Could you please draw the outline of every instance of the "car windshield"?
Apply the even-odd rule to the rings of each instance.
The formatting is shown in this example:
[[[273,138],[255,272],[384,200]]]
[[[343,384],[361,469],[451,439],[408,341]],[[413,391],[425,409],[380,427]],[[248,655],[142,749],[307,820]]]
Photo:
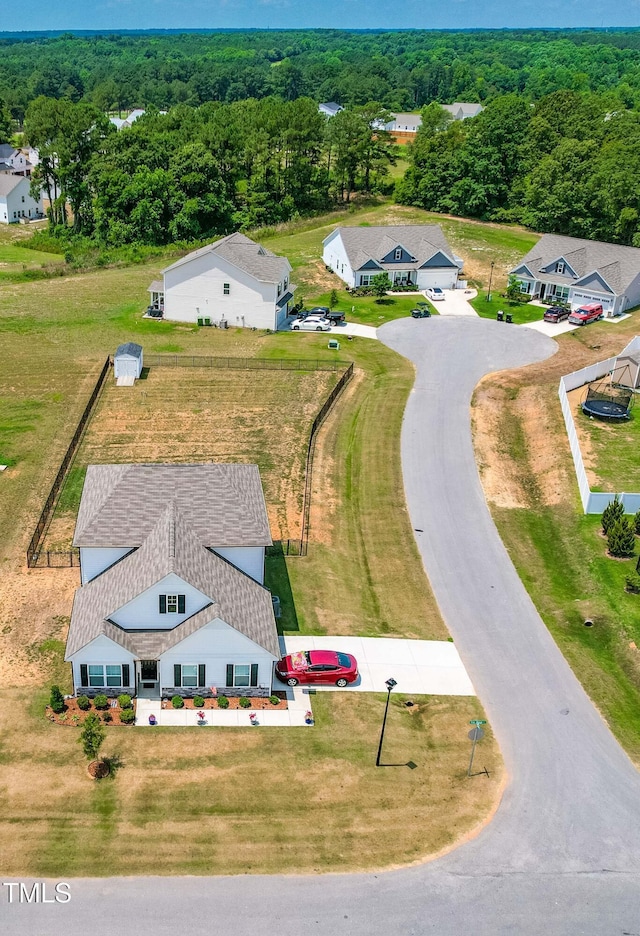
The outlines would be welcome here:
[[[337,658],[338,664],[342,667],[347,668],[351,668],[351,661],[348,655],[344,653],[337,653]]]

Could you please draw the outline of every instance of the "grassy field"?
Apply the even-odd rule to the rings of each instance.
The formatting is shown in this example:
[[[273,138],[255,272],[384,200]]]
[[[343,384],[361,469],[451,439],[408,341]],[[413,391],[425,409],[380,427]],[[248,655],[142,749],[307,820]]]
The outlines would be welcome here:
[[[20,277],[28,271],[38,271],[60,266],[64,264],[64,258],[59,254],[45,252],[30,249],[24,246],[33,232],[35,226],[11,225],[2,224],[0,228],[0,282],[7,282],[16,277]]]
[[[638,458],[638,447],[640,443],[640,410],[631,409],[631,420],[617,424],[589,418],[581,411],[580,402],[587,388],[580,388],[570,396],[573,404],[574,418],[583,454],[592,482],[592,490],[617,492],[626,491],[640,491],[640,462]]]
[[[206,461],[256,463],[260,468],[274,539],[299,537],[307,442],[313,420],[341,372],[313,371],[227,370],[154,366],[132,388],[119,388],[109,379],[84,437],[45,540],[44,549],[69,549],[86,466],[97,463]]]
[[[11,417],[3,422],[0,448],[13,466],[1,475],[0,525],[5,532],[0,559],[0,759],[3,775],[0,838],[4,868],[13,873],[227,873],[347,869],[409,861],[445,846],[480,823],[496,802],[501,776],[499,754],[490,733],[482,743],[481,756],[491,775],[466,783],[468,720],[482,712],[476,699],[429,699],[411,711],[395,700],[387,732],[389,762],[418,765],[376,770],[373,765],[384,699],[374,696],[320,695],[314,700],[315,729],[201,733],[186,744],[184,730],[109,730],[105,752],[122,764],[113,780],[98,784],[87,780],[75,729],[55,727],[41,718],[45,686],[56,680],[68,689],[69,673],[61,658],[77,570],[24,570],[24,549],[61,457],[106,354],[123,341],[138,340],[147,351],[241,356],[331,358],[325,335],[212,330],[141,319],[148,284],[163,264],[157,263],[6,287],[0,298],[0,327],[6,363],[0,374],[0,401]],[[340,355],[354,360],[357,372],[320,435],[314,469],[309,557],[302,559],[271,558],[266,579],[283,600],[284,630],[321,633],[386,634],[446,638],[446,633],[418,557],[403,498],[398,442],[402,413],[413,375],[411,365],[377,342],[358,338],[344,343]],[[116,388],[110,387],[86,442],[87,458],[151,454],[146,415],[152,394],[162,396],[151,374],[128,398],[130,409],[121,420]],[[201,457],[210,446],[199,420],[213,427],[212,398],[224,388],[197,379],[188,413],[182,392],[166,402],[195,429],[186,433]],[[238,383],[224,402],[236,412],[232,436],[211,443],[211,457],[217,457],[226,443],[229,457],[255,457],[259,426],[237,426]],[[301,390],[299,384],[273,386],[271,400],[295,422],[309,417],[303,404],[290,398]],[[72,514],[83,481],[81,463],[77,464],[61,503]],[[161,424],[154,426],[159,450],[174,444]],[[279,457],[266,451],[275,436],[267,434],[261,458]],[[309,849],[309,822],[318,830]],[[255,390],[246,388],[246,398],[255,402]]]
[[[475,392],[473,411],[476,450],[485,491],[500,533],[522,579],[545,622],[574,671],[631,757],[640,764],[640,650],[640,597],[625,592],[625,576],[635,569],[635,560],[616,560],[606,556],[606,543],[599,531],[599,518],[583,516],[573,466],[557,395],[558,377],[619,351],[637,331],[636,315],[622,324],[595,324],[590,335],[583,330],[559,336],[559,353],[545,362],[522,370],[488,377]],[[587,617],[594,621],[594,627],[583,626]]]
[[[542,320],[544,311],[540,306],[511,302],[492,291],[491,299],[487,302],[486,289],[469,302],[475,309],[479,316],[495,320],[498,311],[501,310],[506,313],[511,313],[515,324],[525,324],[530,322]]]

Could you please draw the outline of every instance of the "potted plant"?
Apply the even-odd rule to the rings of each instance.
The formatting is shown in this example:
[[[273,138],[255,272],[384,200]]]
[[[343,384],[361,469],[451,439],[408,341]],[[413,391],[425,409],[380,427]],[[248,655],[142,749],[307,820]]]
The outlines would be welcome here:
[[[314,722],[313,714],[311,710],[307,710],[305,713],[305,723],[308,725],[312,725]]]
[[[202,726],[206,725],[205,712],[203,711],[198,711],[197,714],[198,718],[197,725]]]
[[[250,723],[252,726],[256,726],[259,724],[257,719],[257,715],[256,712],[250,712],[249,715]]]

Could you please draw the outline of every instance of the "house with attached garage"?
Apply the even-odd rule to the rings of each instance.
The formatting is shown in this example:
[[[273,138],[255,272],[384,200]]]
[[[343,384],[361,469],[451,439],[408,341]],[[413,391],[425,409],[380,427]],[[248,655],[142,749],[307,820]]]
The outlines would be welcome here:
[[[607,317],[618,315],[640,303],[640,249],[631,247],[546,233],[509,274],[517,278],[522,292],[536,299],[551,302],[566,302],[573,310],[585,304],[600,303]]]
[[[256,465],[224,464],[125,464],[88,466],[73,541],[80,551],[81,583],[74,598],[65,657],[71,664],[74,692],[91,696],[102,693],[112,696],[125,692],[152,698],[214,694],[270,696],[274,663],[280,655],[271,593],[263,585],[265,548],[272,543],[259,471]]]
[[[154,281],[152,294],[164,312],[164,319],[208,325],[235,326],[277,330],[286,322],[296,288],[290,281],[292,267],[286,258],[277,256],[241,233],[234,233],[200,249],[195,250],[162,271],[164,288],[158,290],[158,283]]]
[[[369,285],[376,274],[386,272],[394,285],[413,286],[418,290],[435,287],[446,289],[455,288],[464,261],[454,254],[439,225],[396,225],[398,226],[338,227],[323,241],[323,258],[325,265],[331,269],[351,288]]]

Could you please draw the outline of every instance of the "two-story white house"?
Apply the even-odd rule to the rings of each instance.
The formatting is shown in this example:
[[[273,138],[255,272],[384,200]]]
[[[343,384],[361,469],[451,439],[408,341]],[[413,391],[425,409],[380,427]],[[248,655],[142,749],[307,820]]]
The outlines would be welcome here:
[[[369,285],[375,275],[386,272],[393,285],[414,286],[417,291],[438,286],[444,289],[455,288],[464,260],[455,256],[439,225],[393,225],[389,226],[353,227],[337,227],[323,242],[323,260],[351,289]]]
[[[533,299],[566,303],[573,309],[586,304],[600,303],[607,317],[614,316],[640,304],[640,248],[551,234],[544,234],[537,243],[509,273],[518,280],[521,290]]]
[[[33,165],[24,151],[14,147],[9,144],[4,143],[0,145],[0,172],[7,172],[7,173],[29,177],[33,168]]]
[[[100,692],[113,696],[123,692],[149,697],[211,695],[214,690],[227,695],[270,696],[274,661],[280,656],[271,593],[263,586],[265,548],[272,543],[259,471],[256,465],[190,464],[89,465],[83,490],[73,543],[80,548],[81,582],[74,599],[65,657],[72,667],[74,693],[94,696]]]
[[[286,322],[296,287],[290,282],[291,266],[286,258],[277,256],[241,233],[235,233],[190,253],[162,271],[163,289],[159,289],[159,281],[154,281],[149,289],[154,300],[164,311],[164,318],[175,321],[277,330]]]
[[[37,201],[30,195],[30,180],[26,177],[21,175],[0,173],[0,223],[10,224],[19,222],[21,218],[26,219],[34,219],[43,217],[43,203],[41,198]]]

